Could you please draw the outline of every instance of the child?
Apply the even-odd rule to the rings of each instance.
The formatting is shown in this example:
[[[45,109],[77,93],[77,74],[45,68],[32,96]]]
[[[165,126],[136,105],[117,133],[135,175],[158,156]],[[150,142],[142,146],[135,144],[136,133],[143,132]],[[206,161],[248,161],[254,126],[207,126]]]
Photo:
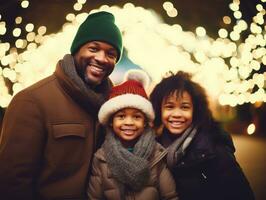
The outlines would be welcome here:
[[[100,123],[104,125],[107,129],[107,134],[104,142],[101,148],[95,153],[93,162],[92,171],[87,192],[89,199],[99,199],[116,200],[125,199],[148,200],[171,199],[178,199],[175,189],[175,182],[170,172],[167,168],[164,159],[167,151],[155,141],[155,135],[150,126],[154,118],[154,112],[142,84],[149,78],[143,72],[132,70],[126,76],[128,80],[112,89],[108,100],[104,103],[100,109],[98,116]]]
[[[181,71],[176,74],[172,74],[156,85],[151,94],[150,97],[155,113],[155,118],[154,125],[161,133],[158,140],[164,147],[168,148],[167,163],[173,174],[176,182],[177,191],[181,200],[193,200],[197,199],[202,200],[254,200],[253,193],[246,178],[241,169],[234,156],[234,146],[231,137],[220,128],[213,118],[207,102],[207,98],[204,89],[198,84],[191,80],[191,76],[187,73]]]

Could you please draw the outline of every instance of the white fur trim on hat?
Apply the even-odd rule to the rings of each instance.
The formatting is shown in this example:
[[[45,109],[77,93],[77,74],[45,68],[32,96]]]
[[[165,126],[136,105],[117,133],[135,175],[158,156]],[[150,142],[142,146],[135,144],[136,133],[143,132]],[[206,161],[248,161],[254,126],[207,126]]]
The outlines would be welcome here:
[[[124,94],[112,98],[105,102],[101,107],[98,114],[98,117],[101,124],[106,125],[108,122],[111,115],[124,108],[135,108],[141,110],[147,117],[150,123],[154,120],[154,113],[152,105],[149,100],[139,95],[131,94]]]

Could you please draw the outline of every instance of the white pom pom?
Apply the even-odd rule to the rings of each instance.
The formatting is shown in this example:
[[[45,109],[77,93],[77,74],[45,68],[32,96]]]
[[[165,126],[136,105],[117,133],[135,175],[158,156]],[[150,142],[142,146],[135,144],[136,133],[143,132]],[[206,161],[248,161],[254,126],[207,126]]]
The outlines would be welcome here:
[[[138,69],[131,69],[126,72],[124,77],[124,81],[131,80],[135,80],[139,82],[143,85],[144,88],[148,88],[150,81],[150,79],[148,75],[145,71]]]

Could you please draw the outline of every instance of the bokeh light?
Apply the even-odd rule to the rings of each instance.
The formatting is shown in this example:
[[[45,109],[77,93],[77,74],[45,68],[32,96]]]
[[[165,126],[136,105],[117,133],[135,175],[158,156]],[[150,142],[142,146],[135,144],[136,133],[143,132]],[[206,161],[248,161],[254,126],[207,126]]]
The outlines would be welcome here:
[[[156,12],[135,5],[131,3],[127,3],[122,7],[103,5],[98,9],[90,10],[91,13],[100,10],[105,10],[111,12],[115,15],[117,24],[123,33],[124,46],[127,50],[129,59],[149,73],[154,83],[158,82],[166,72],[184,70],[193,74],[193,79],[204,86],[212,100],[217,101],[222,105],[236,106],[248,103],[266,102],[265,86],[266,73],[260,71],[265,68],[266,58],[266,41],[264,17],[266,12],[261,3],[256,6],[257,13],[250,24],[242,18],[244,14],[240,10],[240,0],[234,0],[228,6],[232,12],[231,16],[222,17],[223,26],[219,30],[216,38],[209,37],[207,28],[201,26],[197,26],[194,32],[184,30],[181,24],[167,25]],[[22,89],[53,73],[56,63],[64,54],[68,53],[73,38],[79,26],[87,16],[88,12],[80,12],[87,0],[78,0],[73,6],[73,10],[64,17],[66,21],[59,33],[46,34],[48,28],[44,25],[37,28],[33,23],[25,24],[25,30],[21,27],[15,27],[12,33],[16,44],[12,46],[8,43],[0,43],[0,107],[6,107],[14,95]],[[169,18],[178,16],[178,11],[170,1],[165,1],[162,6]],[[0,21],[0,35],[5,35],[7,30],[5,21]],[[21,25],[23,18],[18,15],[15,19],[16,26]],[[9,90],[5,83],[6,78],[14,84]],[[26,9],[29,5],[29,1],[20,2]],[[266,0],[261,0],[262,3]]]
[[[28,32],[29,32],[33,31],[34,27],[35,26],[31,23],[29,23],[25,26],[25,30]]]
[[[21,7],[24,8],[28,8],[29,4],[29,1],[27,0],[23,0],[21,3]]]
[[[248,126],[247,131],[247,132],[250,136],[251,135],[255,132],[256,128],[255,124],[253,123],[252,123]]]
[[[22,20],[22,17],[18,16],[17,18],[16,16],[15,23],[17,24],[21,24]]]

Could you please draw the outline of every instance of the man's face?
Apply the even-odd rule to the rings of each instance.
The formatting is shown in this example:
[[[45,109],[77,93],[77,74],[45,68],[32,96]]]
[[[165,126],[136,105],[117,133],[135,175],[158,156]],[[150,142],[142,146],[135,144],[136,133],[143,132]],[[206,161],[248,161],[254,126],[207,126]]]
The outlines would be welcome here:
[[[104,42],[97,41],[93,41],[85,44],[79,49],[77,53],[74,54],[74,58],[76,69],[79,75],[83,80],[86,83],[93,86],[99,85],[105,77],[109,75],[113,70],[118,57],[118,54],[115,48],[109,44]]]

